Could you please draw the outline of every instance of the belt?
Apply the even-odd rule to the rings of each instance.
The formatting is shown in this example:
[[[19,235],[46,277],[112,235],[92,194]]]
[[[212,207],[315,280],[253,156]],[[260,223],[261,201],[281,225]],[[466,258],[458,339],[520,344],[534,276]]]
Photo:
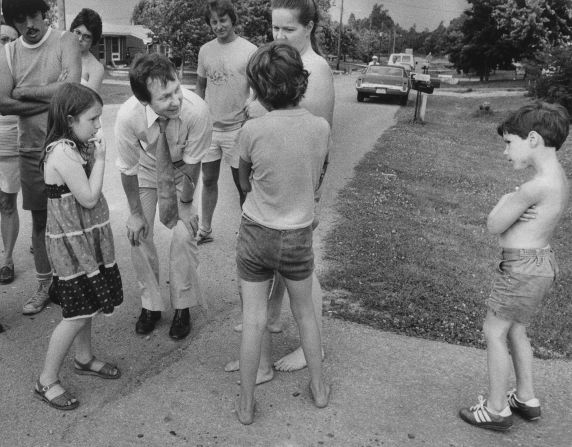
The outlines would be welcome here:
[[[503,248],[501,252],[501,258],[504,260],[517,260],[523,257],[542,257],[550,255],[553,251],[549,245],[548,247],[539,249],[513,249]]]

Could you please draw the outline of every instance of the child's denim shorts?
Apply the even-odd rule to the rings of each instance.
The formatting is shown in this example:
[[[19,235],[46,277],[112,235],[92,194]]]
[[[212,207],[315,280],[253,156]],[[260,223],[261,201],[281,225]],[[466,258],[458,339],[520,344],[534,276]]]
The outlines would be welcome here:
[[[238,274],[241,279],[252,282],[259,282],[271,279],[275,271],[281,274],[284,278],[297,281],[305,279],[312,275],[314,267],[314,257],[312,245],[312,231],[311,226],[299,229],[289,230],[277,230],[266,227],[255,222],[243,215],[240,226],[236,250],[236,258]]]
[[[491,294],[487,301],[487,306],[497,317],[522,324],[527,325],[531,322],[532,318],[539,310],[542,300],[549,290],[555,280],[558,273],[558,268],[552,248],[548,247],[543,249],[503,249],[494,280]]]

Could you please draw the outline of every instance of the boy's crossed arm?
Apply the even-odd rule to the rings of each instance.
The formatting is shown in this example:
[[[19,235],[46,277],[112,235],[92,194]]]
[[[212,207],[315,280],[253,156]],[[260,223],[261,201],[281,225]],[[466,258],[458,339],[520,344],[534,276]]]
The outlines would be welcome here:
[[[517,187],[515,191],[504,195],[490,213],[487,220],[487,227],[490,233],[495,234],[502,234],[518,221],[528,221],[535,218],[537,213],[535,206],[539,201],[540,195],[540,188],[533,182],[528,182],[519,187]]]

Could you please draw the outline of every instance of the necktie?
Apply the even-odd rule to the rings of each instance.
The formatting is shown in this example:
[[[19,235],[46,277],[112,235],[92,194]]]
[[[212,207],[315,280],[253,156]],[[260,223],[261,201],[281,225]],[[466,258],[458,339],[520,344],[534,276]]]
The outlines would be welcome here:
[[[160,128],[160,133],[157,141],[156,150],[156,161],[157,189],[160,221],[168,228],[172,228],[176,225],[178,218],[177,195],[174,176],[174,169],[169,149],[166,135],[167,119],[159,118],[157,121]]]

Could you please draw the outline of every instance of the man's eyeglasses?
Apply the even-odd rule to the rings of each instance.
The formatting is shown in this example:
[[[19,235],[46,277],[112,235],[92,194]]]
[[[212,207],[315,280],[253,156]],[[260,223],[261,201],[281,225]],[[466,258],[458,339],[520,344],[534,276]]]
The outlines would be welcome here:
[[[91,41],[93,38],[94,37],[90,34],[87,34],[83,33],[77,29],[76,28],[73,32],[78,38],[79,40],[83,40],[87,42]]]

